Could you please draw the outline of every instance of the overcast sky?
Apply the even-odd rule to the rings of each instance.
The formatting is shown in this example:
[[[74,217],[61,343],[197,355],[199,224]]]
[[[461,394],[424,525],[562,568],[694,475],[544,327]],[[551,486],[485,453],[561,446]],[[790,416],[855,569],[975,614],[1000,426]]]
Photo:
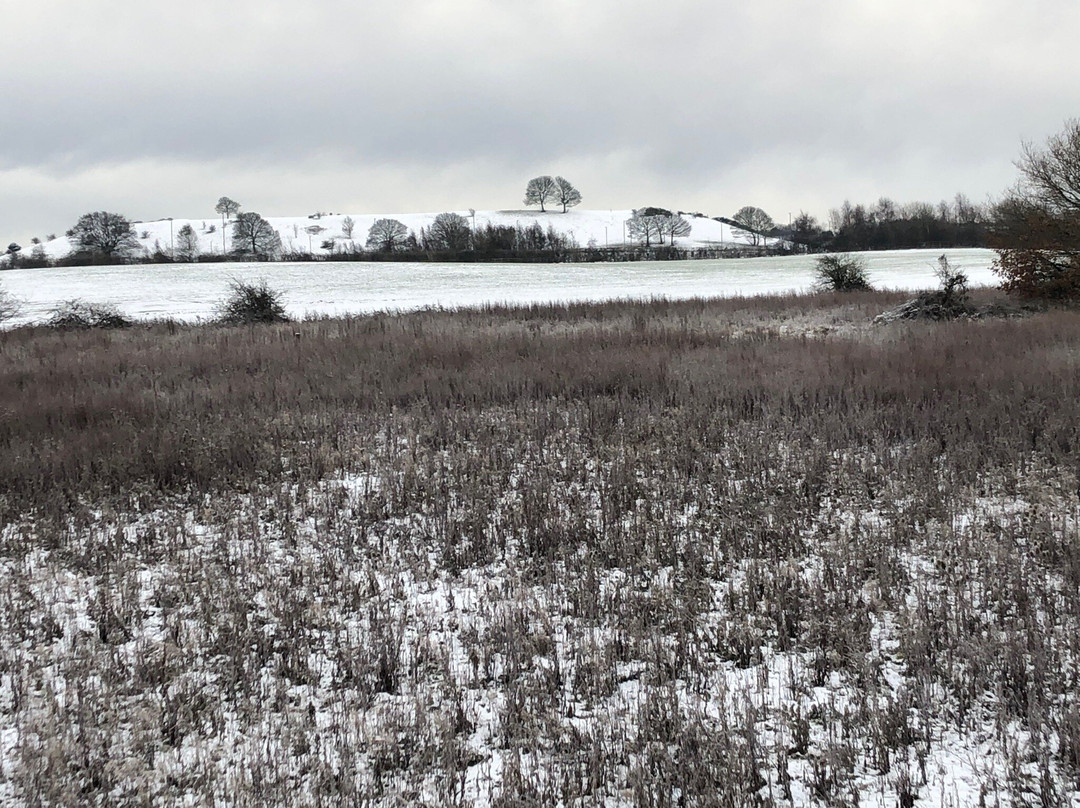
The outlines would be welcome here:
[[[951,199],[958,190],[981,202],[1012,184],[1021,140],[1042,141],[1080,113],[1080,3],[1075,0],[742,0],[306,0],[190,0],[184,4],[120,0],[0,0],[5,36],[0,52],[0,239],[21,241],[65,230],[88,210],[111,210],[135,219],[212,216],[217,197],[228,195],[263,215],[299,215],[318,210],[361,213],[520,208],[528,177],[561,173],[581,188],[585,208],[627,208],[650,204],[723,216],[754,203],[781,221],[803,208],[823,218],[845,199],[873,203],[882,195],[901,201]]]

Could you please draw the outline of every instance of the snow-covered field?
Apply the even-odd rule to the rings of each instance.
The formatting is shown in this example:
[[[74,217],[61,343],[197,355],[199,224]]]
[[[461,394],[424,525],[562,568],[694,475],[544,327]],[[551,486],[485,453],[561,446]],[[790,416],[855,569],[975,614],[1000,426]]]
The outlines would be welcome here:
[[[139,265],[11,270],[0,275],[0,285],[24,303],[22,314],[13,324],[43,320],[59,302],[77,298],[114,304],[131,317],[208,318],[227,291],[229,279],[264,279],[282,292],[291,315],[357,313],[430,307],[459,307],[490,303],[523,303],[660,297],[680,298],[766,294],[808,290],[813,282],[813,255],[688,261],[573,264],[314,263],[252,263]],[[872,282],[876,288],[921,289],[935,287],[934,265],[941,250],[906,250],[864,253]],[[997,283],[991,268],[994,253],[988,249],[945,250],[952,264],[966,270],[973,285]]]

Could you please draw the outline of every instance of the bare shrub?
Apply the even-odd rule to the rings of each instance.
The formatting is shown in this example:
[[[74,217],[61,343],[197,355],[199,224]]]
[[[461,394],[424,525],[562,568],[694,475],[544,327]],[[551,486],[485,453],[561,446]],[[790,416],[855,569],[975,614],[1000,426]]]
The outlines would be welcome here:
[[[850,292],[869,290],[870,285],[865,262],[857,256],[836,254],[818,256],[815,263],[816,288],[820,291]]]
[[[249,282],[235,279],[230,282],[230,293],[219,305],[218,319],[223,323],[232,325],[289,322],[282,299],[281,292],[271,288],[265,279]]]
[[[943,254],[939,258],[934,272],[940,283],[941,298],[943,305],[949,306],[954,305],[962,305],[966,303],[968,291],[968,277],[961,269],[950,264],[947,257]]]
[[[13,296],[6,290],[0,287],[0,324],[15,317],[21,312],[21,302]]]
[[[103,303],[96,303],[80,299],[73,299],[62,303],[54,309],[47,322],[51,328],[80,330],[84,329],[109,329],[128,328],[133,325],[133,321],[122,314],[115,305]]]

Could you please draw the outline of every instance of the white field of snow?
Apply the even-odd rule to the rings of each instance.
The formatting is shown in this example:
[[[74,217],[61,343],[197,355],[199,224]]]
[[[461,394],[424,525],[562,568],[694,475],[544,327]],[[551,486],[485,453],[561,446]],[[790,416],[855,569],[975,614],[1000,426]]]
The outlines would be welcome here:
[[[675,299],[784,293],[810,290],[814,282],[814,255],[710,260],[577,264],[378,263],[374,262],[256,263],[135,265],[11,270],[0,274],[0,286],[23,303],[21,315],[11,325],[44,320],[60,302],[75,299],[114,304],[127,315],[138,318],[170,317],[191,320],[211,317],[228,290],[229,279],[265,279],[282,293],[290,315],[361,313],[431,307],[455,308],[493,303],[519,304],[661,297]],[[937,286],[934,270],[940,250],[905,250],[864,253],[871,281],[876,288],[925,289]],[[988,249],[945,250],[950,263],[965,270],[973,286],[997,283],[991,267],[994,253]]]

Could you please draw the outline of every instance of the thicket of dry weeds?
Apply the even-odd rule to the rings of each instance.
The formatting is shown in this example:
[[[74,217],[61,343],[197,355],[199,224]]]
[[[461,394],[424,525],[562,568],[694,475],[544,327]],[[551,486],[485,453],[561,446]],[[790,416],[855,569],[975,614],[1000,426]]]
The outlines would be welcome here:
[[[388,315],[253,328],[154,326],[118,332],[73,333],[26,329],[0,334],[0,796],[19,804],[544,805],[1068,805],[1080,786],[1080,538],[1077,479],[1080,438],[1080,316],[1060,310],[1017,321],[868,326],[866,321],[900,296],[855,296],[610,304]]]

